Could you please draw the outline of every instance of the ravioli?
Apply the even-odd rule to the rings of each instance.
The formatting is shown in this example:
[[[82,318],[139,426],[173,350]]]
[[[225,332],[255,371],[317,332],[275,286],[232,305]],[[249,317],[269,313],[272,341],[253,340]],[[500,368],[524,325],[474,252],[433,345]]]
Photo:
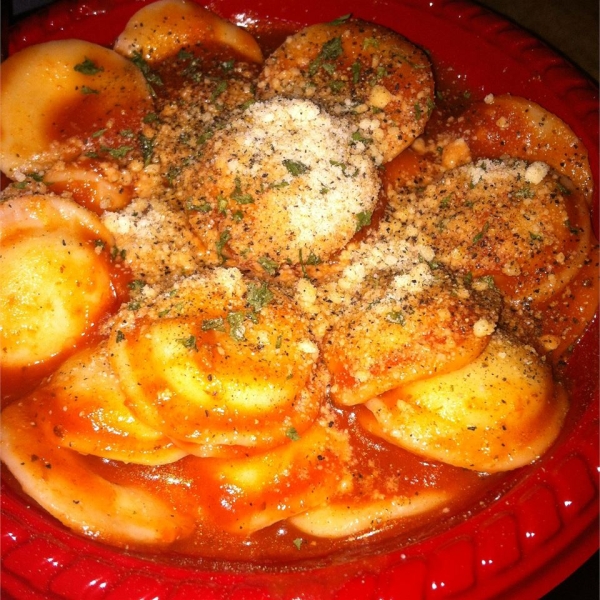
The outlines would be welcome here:
[[[117,299],[117,285],[118,271],[111,258],[113,238],[96,215],[87,211],[71,200],[49,195],[24,195],[8,199],[0,205],[1,250],[0,265],[3,275],[3,285],[0,294],[0,332],[2,343],[2,370],[5,395],[16,385],[15,378],[59,357],[66,356],[81,344],[87,334],[95,330],[108,312],[114,310]]]

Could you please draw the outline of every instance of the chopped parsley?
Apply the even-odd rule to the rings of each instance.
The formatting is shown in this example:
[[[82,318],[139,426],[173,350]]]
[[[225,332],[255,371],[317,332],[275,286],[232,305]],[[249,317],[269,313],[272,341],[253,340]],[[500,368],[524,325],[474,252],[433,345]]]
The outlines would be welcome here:
[[[181,171],[181,167],[173,165],[171,166],[170,166],[165,176],[167,180],[169,186],[172,187],[174,180],[180,175]]]
[[[289,427],[286,431],[286,437],[293,441],[297,441],[301,439],[301,437],[297,431],[294,427]]]
[[[352,77],[352,81],[355,85],[356,84],[358,83],[360,78],[362,67],[360,62],[359,61],[355,61],[351,66]]]
[[[564,221],[564,225],[568,228],[570,233],[574,235],[578,235],[582,230],[572,225],[569,219],[568,219]]]
[[[286,168],[291,175],[296,176],[306,173],[310,170],[308,166],[303,163],[299,161],[289,160],[287,159],[282,161],[282,163]]]
[[[206,200],[205,198],[201,198],[197,203],[192,198],[186,199],[185,209],[190,212],[196,212],[207,213],[211,211],[212,207]]]
[[[147,137],[143,133],[139,133],[138,140],[144,161],[144,166],[148,166],[150,164],[154,151],[154,138]]]
[[[83,85],[80,89],[80,92],[85,95],[88,95],[99,94],[99,91],[88,86]]]
[[[414,107],[415,113],[415,120],[418,121],[421,119],[423,114],[420,104],[416,103],[415,103]]]
[[[282,181],[269,184],[269,189],[280,189],[290,186],[289,182],[282,180]]]
[[[479,281],[483,282],[490,289],[495,289],[496,287],[494,277],[491,275],[487,275],[479,278]]]
[[[385,318],[388,322],[401,325],[405,325],[406,320],[404,314],[400,311],[392,311],[388,313]]]
[[[214,136],[214,131],[210,130],[208,130],[203,133],[197,138],[197,144],[199,145],[203,145]]]
[[[196,342],[196,337],[193,335],[188,336],[190,337],[185,338],[181,338],[177,340],[180,343],[186,348],[188,349],[192,349],[198,352],[198,350]]]
[[[246,302],[255,312],[259,312],[268,304],[273,300],[274,296],[266,282],[262,282],[260,285],[253,283],[249,284],[246,297]]]
[[[353,173],[348,172],[348,166],[346,163],[342,163],[338,161],[332,160],[330,160],[330,164],[333,166],[337,166],[338,167],[342,170],[342,174],[346,177],[355,177],[358,173],[358,169],[357,167]]]
[[[238,312],[232,312],[227,315],[227,321],[230,327],[230,337],[236,341],[243,341],[245,338],[245,328],[243,324],[245,317],[244,313]]]
[[[356,215],[357,223],[356,232],[363,228],[371,224],[372,212],[370,211],[363,211]]]
[[[278,270],[278,264],[269,257],[265,255],[265,256],[258,258],[258,262],[263,269],[270,275],[275,275]]]
[[[227,210],[227,199],[220,194],[217,197],[217,208],[218,212],[222,214],[226,214]]]
[[[93,61],[89,58],[85,57],[84,61],[75,65],[74,70],[85,75],[95,75],[105,70],[103,67],[99,66]]]
[[[366,137],[359,131],[353,132],[351,137],[354,142],[361,142],[365,144],[365,145],[371,143],[372,139]]]
[[[448,195],[443,198],[442,199],[440,203],[440,208],[442,208],[443,209],[448,207],[452,198],[452,194]]]
[[[476,245],[477,244],[483,239],[490,227],[489,222],[486,221],[481,231],[480,231],[474,236],[472,241],[472,245]]]
[[[145,78],[148,83],[159,87],[163,87],[163,81],[157,73],[153,71],[143,57],[141,53],[136,51],[132,54],[131,60],[141,71]]]
[[[363,42],[362,48],[365,50],[369,48],[379,48],[379,40],[375,38],[365,38]]]
[[[309,63],[308,72],[311,77],[313,76],[330,61],[335,60],[341,56],[343,52],[341,37],[335,37],[324,44],[318,56],[314,60]]]
[[[144,287],[145,287],[146,283],[144,280],[140,279],[136,279],[128,283],[128,288],[133,291],[139,291]]]
[[[249,106],[250,106],[257,102],[256,101],[255,99],[248,99],[240,105],[239,104],[239,109],[242,111],[246,110]]]
[[[556,186],[560,193],[561,193],[566,196],[570,195],[572,193],[571,190],[570,190],[559,182],[558,183],[557,181]]]
[[[528,186],[524,186],[524,187],[514,193],[514,196],[518,198],[527,198],[529,199],[534,197],[535,195],[534,191]]]
[[[119,256],[121,259],[125,259],[126,253],[126,249],[120,249],[115,245],[114,245],[111,250],[111,259],[116,260]]]
[[[231,238],[231,232],[227,229],[221,233],[219,239],[216,243],[217,254],[222,264],[225,262],[226,258],[223,253],[223,250],[225,246]]]
[[[212,319],[206,319],[202,321],[201,327],[202,331],[225,331],[224,323],[224,319],[220,317]]]
[[[190,60],[194,59],[194,54],[183,48],[181,48],[178,53],[177,56],[177,60],[181,61]]]
[[[302,273],[304,278],[308,278],[308,276],[305,267],[308,266],[312,266],[320,264],[322,262],[320,258],[311,251],[308,256],[306,260],[303,259],[302,248],[299,251],[299,263],[301,267]]]
[[[247,204],[254,203],[254,199],[252,195],[243,192],[241,188],[241,181],[239,177],[234,178],[235,186],[234,191],[230,194],[230,198],[231,198],[240,204]]]
[[[35,172],[30,172],[26,173],[26,176],[34,181],[39,183],[43,182],[43,178],[44,178],[42,174]]]
[[[216,86],[211,95],[211,102],[215,102],[217,98],[223,94],[227,89],[227,82],[224,80],[218,80],[217,86]]]
[[[337,18],[330,22],[331,25],[339,25],[344,23],[350,19],[352,15],[350,13],[344,15]]]
[[[143,122],[147,124],[155,122],[159,120],[159,118],[157,114],[152,112],[147,114],[143,117]]]
[[[129,146],[121,146],[117,148],[102,147],[101,150],[107,152],[111,157],[116,158],[124,158],[127,154],[133,150],[133,147]]]

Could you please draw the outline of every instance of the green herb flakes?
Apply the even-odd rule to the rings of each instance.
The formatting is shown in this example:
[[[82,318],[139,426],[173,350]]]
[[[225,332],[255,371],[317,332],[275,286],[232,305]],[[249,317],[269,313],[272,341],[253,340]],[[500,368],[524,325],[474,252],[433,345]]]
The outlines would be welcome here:
[[[148,166],[150,164],[154,151],[154,139],[146,136],[141,133],[138,136],[138,141],[142,154],[144,161],[144,166]]]
[[[230,337],[236,341],[243,341],[245,338],[245,328],[243,324],[245,317],[244,313],[238,312],[232,312],[227,315],[227,322],[230,328]]]
[[[524,187],[514,193],[515,198],[530,199],[534,197],[535,197],[535,192],[528,186],[524,186]]]
[[[481,231],[476,234],[473,238],[472,243],[472,245],[475,245],[479,243],[484,237],[488,231],[490,226],[488,221],[487,223],[487,220]]]
[[[357,223],[356,232],[363,228],[371,224],[372,212],[370,211],[363,211],[356,215]]]
[[[385,318],[388,322],[401,325],[405,325],[406,320],[404,314],[400,311],[392,311],[387,314]]]
[[[99,66],[93,61],[89,58],[85,57],[84,61],[75,65],[74,70],[84,75],[95,75],[105,70],[103,67]]]
[[[358,61],[356,61],[351,65],[352,79],[353,84],[357,84],[359,81],[362,69],[362,64]]]
[[[140,52],[137,51],[132,54],[131,60],[141,71],[145,78],[148,83],[159,87],[163,87],[163,82],[159,75],[153,71],[145,60]]]
[[[258,262],[263,269],[270,275],[275,275],[277,272],[279,267],[277,263],[267,256],[263,256],[258,259]]]
[[[366,145],[372,142],[372,139],[366,137],[359,131],[357,131],[353,133],[351,137],[354,142],[361,142]]]
[[[192,200],[194,199],[188,198],[185,203],[185,210],[191,212],[195,212],[206,213],[210,212],[212,208],[210,204],[203,198],[202,198],[197,201]]]
[[[246,297],[246,302],[255,312],[259,312],[268,304],[272,301],[274,297],[266,282],[262,282],[260,285],[252,283],[249,285]]]
[[[145,281],[140,279],[136,279],[128,283],[128,288],[133,291],[141,291],[142,288],[145,287],[146,283]]]
[[[192,349],[198,352],[198,350],[196,342],[196,337],[193,335],[188,336],[190,337],[185,338],[181,338],[177,340],[180,343],[187,349]]]
[[[211,95],[211,102],[215,102],[217,98],[223,94],[227,89],[227,82],[224,80],[219,80],[216,86]]]
[[[133,147],[129,146],[121,146],[117,148],[102,147],[102,150],[108,153],[112,157],[117,159],[120,158],[124,158],[127,154],[133,150]]]
[[[350,19],[352,15],[350,13],[344,15],[337,18],[330,22],[331,25],[339,25],[344,23]]]
[[[343,52],[342,42],[341,37],[335,37],[324,44],[318,56],[314,60],[310,62],[308,69],[309,76],[313,76],[329,61],[335,60],[341,56]]]
[[[375,38],[365,38],[362,46],[363,50],[365,50],[369,48],[375,48],[375,49],[379,48],[379,40]]]
[[[88,86],[85,86],[85,85],[80,88],[80,92],[85,95],[90,95],[99,94],[99,91]]]
[[[286,431],[286,437],[293,441],[297,441],[301,439],[301,437],[297,431],[294,427],[289,427]]]
[[[225,323],[223,318],[219,317],[219,318],[210,319],[206,319],[202,321],[201,327],[202,331],[221,331],[221,332],[225,331]]]
[[[222,232],[216,244],[217,255],[222,263],[224,263],[227,257],[222,253],[225,246],[231,238],[231,234],[229,230],[226,230]]]
[[[308,166],[303,163],[299,161],[289,160],[287,159],[282,161],[282,163],[291,175],[296,176],[306,173],[310,170]]]
[[[241,181],[239,177],[234,178],[235,186],[234,191],[230,194],[230,198],[231,198],[240,204],[247,204],[254,203],[254,199],[252,195],[243,192],[241,188]]]

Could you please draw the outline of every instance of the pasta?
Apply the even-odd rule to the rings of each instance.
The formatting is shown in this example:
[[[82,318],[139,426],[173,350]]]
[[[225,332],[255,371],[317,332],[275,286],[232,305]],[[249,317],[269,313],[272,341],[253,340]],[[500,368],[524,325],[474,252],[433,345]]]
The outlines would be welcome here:
[[[394,31],[348,17],[295,32],[267,57],[252,35],[188,0],[160,0],[137,11],[111,49],[73,40],[43,44],[12,56],[2,67],[2,144],[0,168],[11,181],[0,198],[1,268],[7,282],[0,293],[3,363],[2,459],[23,490],[60,521],[80,534],[120,547],[232,560],[324,555],[357,540],[407,535],[434,519],[454,515],[482,497],[509,471],[537,461],[556,441],[569,409],[568,391],[555,366],[597,310],[597,245],[588,214],[593,185],[585,150],[567,124],[527,99],[492,95],[457,112],[452,102],[435,104],[433,71],[427,54]],[[24,71],[56,74],[58,84],[45,87],[24,113],[17,97],[33,83],[17,76]],[[33,122],[34,135],[24,139],[23,122]],[[583,317],[575,327],[568,316],[575,312]],[[517,129],[528,143],[516,143]]]

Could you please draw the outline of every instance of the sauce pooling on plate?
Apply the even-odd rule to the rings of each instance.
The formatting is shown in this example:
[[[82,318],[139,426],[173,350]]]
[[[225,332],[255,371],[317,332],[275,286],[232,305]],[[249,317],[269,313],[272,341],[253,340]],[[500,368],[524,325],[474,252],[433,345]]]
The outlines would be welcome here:
[[[560,364],[597,309],[597,245],[589,221],[591,178],[586,153],[568,125],[529,100],[502,95],[466,104],[435,83],[428,55],[395,32],[351,17],[309,27],[291,35],[266,58],[253,36],[192,3],[162,0],[136,12],[111,51],[85,42],[52,42],[15,55],[2,67],[3,141],[0,167],[13,182],[1,193],[2,258],[14,273],[29,269],[27,304],[13,286],[2,295],[3,369],[19,369],[2,414],[2,459],[25,492],[71,529],[115,546],[225,560],[288,561],[346,551],[390,538],[410,540],[490,498],[512,478],[507,473],[541,458],[557,438],[569,408],[567,384],[560,379]],[[32,81],[8,77],[13,71],[38,73],[53,66],[73,102],[62,105],[47,91],[23,113],[15,100]],[[78,131],[47,137],[55,123],[71,122],[67,110],[93,96],[97,110],[77,113]],[[41,122],[27,149],[22,144],[22,125],[32,115]],[[114,100],[114,82],[128,83],[127,100]],[[47,334],[48,313],[61,335]]]

